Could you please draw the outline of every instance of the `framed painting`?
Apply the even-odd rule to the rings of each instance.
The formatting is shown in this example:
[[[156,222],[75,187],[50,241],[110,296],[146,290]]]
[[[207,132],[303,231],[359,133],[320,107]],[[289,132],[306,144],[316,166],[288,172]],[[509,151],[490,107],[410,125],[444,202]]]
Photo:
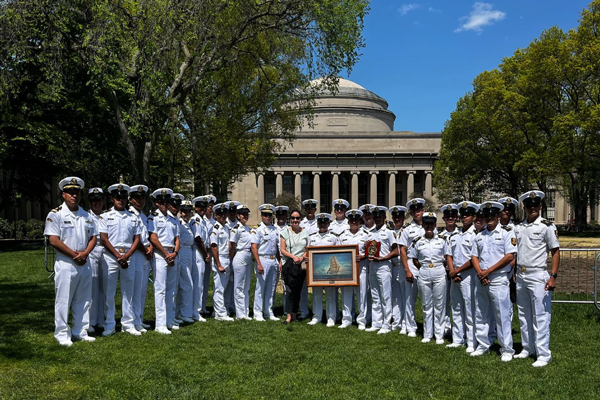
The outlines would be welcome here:
[[[311,246],[307,247],[308,256],[307,271],[307,286],[359,286],[358,249],[358,245],[336,245],[334,246]]]

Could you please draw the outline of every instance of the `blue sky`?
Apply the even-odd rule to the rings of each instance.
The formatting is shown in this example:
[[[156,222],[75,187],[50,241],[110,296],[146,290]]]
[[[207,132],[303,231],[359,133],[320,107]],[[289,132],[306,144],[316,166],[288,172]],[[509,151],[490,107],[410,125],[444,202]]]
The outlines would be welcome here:
[[[440,132],[455,107],[458,99],[471,89],[473,79],[482,71],[496,68],[503,58],[512,55],[516,49],[525,47],[546,29],[555,25],[565,30],[576,28],[581,11],[588,6],[589,1],[573,0],[512,0],[489,2],[457,1],[411,1],[372,0],[370,14],[366,17],[364,32],[366,46],[362,51],[362,57],[349,76],[342,75],[388,100],[390,110],[396,114],[395,129],[419,132]]]

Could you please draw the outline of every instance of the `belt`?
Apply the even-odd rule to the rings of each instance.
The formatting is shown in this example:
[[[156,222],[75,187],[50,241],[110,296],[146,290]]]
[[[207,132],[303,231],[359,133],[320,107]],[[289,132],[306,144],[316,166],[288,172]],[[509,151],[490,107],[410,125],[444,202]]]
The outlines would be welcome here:
[[[251,249],[236,249],[236,252],[251,252]],[[265,255],[260,255],[263,256]]]
[[[163,246],[165,250],[169,252],[170,253],[172,253],[174,249],[174,247],[172,246]]]
[[[517,266],[517,271],[519,271],[522,273],[530,273],[547,270],[547,267],[539,267],[521,266]]]
[[[276,257],[275,255],[265,254],[259,254],[260,257],[270,258],[271,259],[275,259]]]
[[[130,248],[120,247],[115,247],[115,250],[117,250],[117,252],[121,254],[125,254]]]

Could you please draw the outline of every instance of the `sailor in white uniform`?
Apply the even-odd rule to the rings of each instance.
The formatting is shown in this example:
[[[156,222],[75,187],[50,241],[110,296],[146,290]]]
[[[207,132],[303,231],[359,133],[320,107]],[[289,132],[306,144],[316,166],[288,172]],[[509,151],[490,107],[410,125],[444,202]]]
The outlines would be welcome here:
[[[183,200],[180,209],[179,229],[180,233],[179,268],[179,281],[178,290],[176,298],[177,305],[176,309],[178,313],[176,315],[179,320],[188,323],[194,323],[193,314],[193,301],[194,295],[193,280],[194,271],[196,268],[196,262],[195,258],[196,252],[196,238],[200,235],[196,228],[196,221],[192,218],[193,206],[191,201],[187,200]]]
[[[458,216],[458,205],[451,203],[450,204],[446,204],[441,207],[442,218],[446,226],[437,234],[448,242],[452,237],[460,232],[460,228],[457,226]],[[451,318],[451,287],[449,279],[446,286],[447,291],[446,296],[446,305],[445,328],[445,336],[451,336],[452,329]],[[446,269],[448,272],[448,266],[446,265]]]
[[[392,325],[392,331],[399,330],[401,334],[407,334],[405,319],[405,299],[404,290],[406,278],[405,272],[401,261],[400,252],[398,257],[392,261],[392,316],[393,320]],[[404,222],[407,208],[399,205],[391,206],[389,210],[391,215],[395,234],[397,238],[400,238],[404,227]]]
[[[225,305],[225,300],[224,296],[230,279],[231,271],[230,248],[230,231],[227,225],[227,216],[228,208],[226,204],[221,203],[214,205],[213,209],[216,220],[212,230],[210,240],[212,253],[214,262],[213,273],[214,288],[213,297],[213,303],[215,318],[216,320],[229,322],[234,320],[228,315],[228,311]]]
[[[236,313],[234,297],[234,290],[235,270],[232,268],[230,276],[230,280],[224,295],[225,301],[225,305],[228,311],[228,314],[233,315]],[[241,203],[237,201],[228,201],[225,203],[228,208],[227,217],[227,226],[230,232],[233,228],[238,223],[237,216],[237,208]],[[233,254],[230,254],[232,260],[233,258]]]
[[[192,269],[192,284],[193,288],[192,313],[192,320],[206,323],[206,319],[201,316],[202,310],[202,295],[204,291],[205,279],[205,273],[210,277],[206,267],[209,257],[209,234],[204,216],[206,211],[207,199],[203,195],[192,199],[192,204],[194,205],[195,213],[192,218],[195,222],[193,226],[197,234],[195,238],[195,268]]]
[[[49,213],[46,219],[44,234],[56,251],[56,255],[54,267],[55,275],[55,329],[54,336],[59,344],[67,347],[73,345],[72,340],[92,341],[96,339],[87,335],[87,329],[89,325],[89,310],[92,294],[92,280],[89,256],[96,244],[97,229],[89,213],[79,206],[84,185],[84,181],[76,177],[68,177],[58,183],[64,200],[63,204]],[[68,326],[68,318],[70,309],[72,313],[73,329]]]
[[[331,232],[339,236],[340,235],[349,228],[349,224],[346,218],[345,214],[349,206],[349,202],[344,199],[337,199],[332,202],[332,206],[334,213],[334,219],[331,223],[329,228]]]
[[[249,291],[253,265],[251,249],[251,231],[247,224],[249,218],[250,210],[247,205],[237,205],[237,223],[232,229],[230,233],[230,244],[233,272],[234,270],[234,298],[236,319],[241,320],[252,320],[249,316]]]
[[[90,308],[88,333],[96,332],[94,327],[103,327],[104,321],[104,314],[105,298],[103,280],[103,257],[104,247],[101,243],[100,238],[98,233],[95,247],[89,256],[89,261],[91,266],[92,276],[92,296]],[[100,219],[99,218],[103,211],[104,201],[104,193],[101,187],[89,188],[88,197],[90,204],[90,209],[88,213],[96,226],[97,231]]]

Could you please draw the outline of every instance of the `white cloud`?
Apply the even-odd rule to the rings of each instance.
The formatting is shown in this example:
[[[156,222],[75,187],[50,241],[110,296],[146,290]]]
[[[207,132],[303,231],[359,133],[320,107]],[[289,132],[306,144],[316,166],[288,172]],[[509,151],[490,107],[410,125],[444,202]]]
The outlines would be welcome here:
[[[400,8],[399,7],[398,12],[400,12],[401,16],[403,16],[416,9],[420,8],[420,5],[416,3],[410,3],[406,4],[402,4]]]
[[[428,7],[428,11],[431,12],[437,13],[441,13],[442,11],[441,9],[437,9],[433,7],[429,6],[431,7]]]
[[[479,2],[474,2],[473,9],[469,15],[460,18],[460,21],[467,20],[459,27],[454,31],[457,32],[472,30],[478,32],[482,32],[482,27],[494,24],[494,23],[502,20],[506,17],[506,13],[498,10],[493,10],[492,4]]]

